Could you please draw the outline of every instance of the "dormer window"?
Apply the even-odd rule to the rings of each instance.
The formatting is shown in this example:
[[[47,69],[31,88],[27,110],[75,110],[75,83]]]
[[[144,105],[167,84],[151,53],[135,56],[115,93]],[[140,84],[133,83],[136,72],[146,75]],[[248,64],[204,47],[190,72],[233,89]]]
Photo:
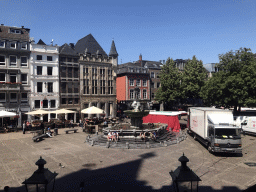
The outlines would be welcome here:
[[[16,49],[16,42],[10,42],[10,48],[15,49]]]
[[[10,33],[19,34],[21,34],[21,30],[15,29],[10,29]]]
[[[5,48],[5,41],[0,41],[0,48]]]

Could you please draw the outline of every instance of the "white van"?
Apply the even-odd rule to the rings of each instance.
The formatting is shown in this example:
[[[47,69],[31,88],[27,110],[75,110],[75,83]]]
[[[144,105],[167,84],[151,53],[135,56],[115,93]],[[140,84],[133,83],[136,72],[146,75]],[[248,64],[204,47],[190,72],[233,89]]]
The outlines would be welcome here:
[[[241,125],[242,131],[247,133],[256,134],[256,116],[252,116],[250,117],[246,117],[241,123]]]

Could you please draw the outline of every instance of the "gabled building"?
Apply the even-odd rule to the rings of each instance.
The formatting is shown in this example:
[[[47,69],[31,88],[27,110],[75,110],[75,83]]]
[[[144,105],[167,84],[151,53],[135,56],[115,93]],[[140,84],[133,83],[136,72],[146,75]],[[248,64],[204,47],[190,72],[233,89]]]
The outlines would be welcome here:
[[[30,45],[31,54],[30,59],[30,68],[31,84],[30,103],[31,111],[41,109],[51,112],[49,111],[57,110],[60,104],[59,99],[59,48],[56,44],[55,46],[51,45],[47,45],[40,39],[36,45],[33,40]],[[47,114],[49,115],[44,115],[42,120],[47,121],[52,118],[56,118],[56,114],[52,113]]]
[[[16,120],[17,125],[21,127],[22,121],[27,120],[27,115],[24,114],[30,110],[28,99],[30,90],[29,68],[30,48],[29,43],[30,33],[30,29],[22,27],[14,27],[4,26],[3,23],[0,27],[0,110],[9,111],[17,113]]]
[[[95,39],[91,34],[89,34],[83,38],[78,41],[75,46],[75,51],[79,54],[80,76],[80,101],[81,109],[87,108],[93,106],[103,109],[106,113],[106,117],[116,117],[116,73],[118,61],[118,54],[116,50],[115,44],[113,39],[110,51],[108,56],[106,53]],[[88,115],[83,115],[84,118]]]
[[[59,50],[60,65],[59,78],[60,76],[59,82],[60,80],[60,108],[70,109],[71,110],[76,111],[76,113],[71,113],[66,115],[65,119],[70,120],[72,119],[75,122],[79,122],[79,112],[81,108],[80,105],[80,73],[79,62],[79,57],[78,53],[74,50],[75,48],[73,43],[68,44],[70,45],[66,44],[62,45]]]

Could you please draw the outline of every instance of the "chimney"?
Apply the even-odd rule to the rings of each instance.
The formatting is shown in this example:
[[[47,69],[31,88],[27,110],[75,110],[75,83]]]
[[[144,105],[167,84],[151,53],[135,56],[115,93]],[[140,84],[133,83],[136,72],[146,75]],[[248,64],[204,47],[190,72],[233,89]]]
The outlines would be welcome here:
[[[1,26],[4,26],[4,24],[1,24]]]
[[[74,50],[74,43],[71,43],[69,44],[72,49]]]
[[[140,54],[139,57],[139,61],[141,68],[142,66],[142,54]]]
[[[23,30],[24,27],[25,26],[21,26]]]

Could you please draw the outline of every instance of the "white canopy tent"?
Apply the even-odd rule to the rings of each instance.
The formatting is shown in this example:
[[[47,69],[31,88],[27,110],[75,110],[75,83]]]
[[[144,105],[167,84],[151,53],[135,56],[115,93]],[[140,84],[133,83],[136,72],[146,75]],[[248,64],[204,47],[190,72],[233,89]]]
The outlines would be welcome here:
[[[81,113],[88,114],[101,114],[105,113],[105,111],[101,109],[94,106],[87,108],[82,110]]]
[[[6,117],[13,117],[17,115],[16,113],[5,111],[0,111],[0,116],[2,119],[2,127],[3,125],[3,118]]]

